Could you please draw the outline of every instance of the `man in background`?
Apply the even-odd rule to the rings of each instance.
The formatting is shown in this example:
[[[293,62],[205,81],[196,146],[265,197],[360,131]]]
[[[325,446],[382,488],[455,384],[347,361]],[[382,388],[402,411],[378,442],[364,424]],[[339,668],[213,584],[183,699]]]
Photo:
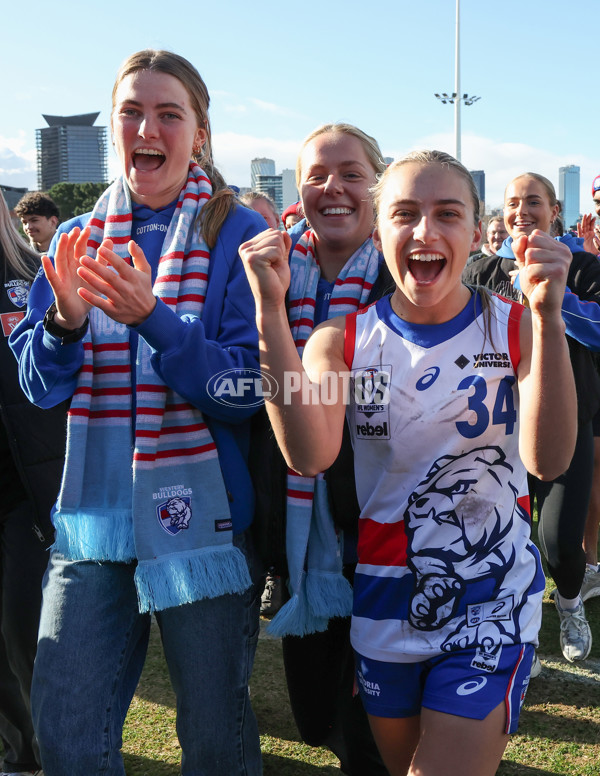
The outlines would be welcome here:
[[[59,209],[50,196],[41,192],[28,192],[17,204],[14,211],[21,221],[24,230],[33,248],[40,253],[46,253],[60,222]]]

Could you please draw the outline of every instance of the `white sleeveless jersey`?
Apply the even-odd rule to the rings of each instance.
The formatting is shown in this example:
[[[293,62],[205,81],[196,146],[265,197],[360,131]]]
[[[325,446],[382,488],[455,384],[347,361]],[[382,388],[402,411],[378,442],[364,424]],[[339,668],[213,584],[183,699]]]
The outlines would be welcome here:
[[[394,315],[388,296],[360,313],[347,317],[345,358],[351,370],[351,399],[347,414],[354,448],[357,491],[361,511],[351,639],[357,652],[385,662],[412,662],[462,648],[477,647],[482,660],[494,661],[502,644],[537,643],[544,579],[537,548],[531,543],[527,475],[518,453],[519,405],[516,371],[520,357],[519,324],[523,308],[518,304],[493,296],[488,325],[478,296],[455,318],[441,325],[411,325]]]

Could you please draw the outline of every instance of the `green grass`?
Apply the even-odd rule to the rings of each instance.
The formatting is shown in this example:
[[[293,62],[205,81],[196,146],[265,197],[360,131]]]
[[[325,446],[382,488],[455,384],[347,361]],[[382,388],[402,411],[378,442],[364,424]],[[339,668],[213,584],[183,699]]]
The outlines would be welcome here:
[[[542,658],[543,672],[539,679],[532,680],[525,702],[518,734],[512,737],[498,772],[499,776],[598,776],[600,769],[600,661],[600,598],[589,601],[586,607],[595,642],[589,661],[576,666],[566,663],[561,656],[558,638],[558,619],[552,602],[545,596],[539,654]],[[253,705],[258,719],[264,760],[264,776],[333,776],[340,773],[336,759],[328,750],[311,748],[300,742],[286,696],[280,641],[260,638],[251,687]],[[144,673],[126,722],[123,749],[128,776],[178,776],[180,752],[175,733],[174,697],[170,685],[157,631],[154,628]]]
[[[542,676],[531,681],[521,717],[519,732],[512,737],[498,772],[498,776],[600,776],[600,597],[586,602],[586,612],[593,632],[594,644],[590,658],[583,663],[574,665],[565,662],[560,651],[558,615],[548,595],[553,584],[549,581],[546,588],[539,651],[543,666]],[[300,741],[290,710],[285,687],[280,641],[260,638],[251,685],[252,700],[260,729],[265,776],[333,776],[340,773],[337,760],[328,750],[308,747]],[[180,752],[175,732],[174,699],[162,653],[158,631],[154,627],[144,672],[126,722],[123,749],[128,776],[178,776]]]

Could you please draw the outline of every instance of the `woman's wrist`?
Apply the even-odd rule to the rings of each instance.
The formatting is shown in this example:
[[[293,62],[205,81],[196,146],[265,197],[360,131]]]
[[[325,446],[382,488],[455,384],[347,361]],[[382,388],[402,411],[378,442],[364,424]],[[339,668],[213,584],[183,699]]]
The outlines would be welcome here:
[[[258,332],[261,333],[269,331],[273,331],[273,327],[277,327],[284,324],[286,329],[289,329],[289,325],[285,303],[271,305],[258,302],[256,308],[256,321]]]
[[[65,319],[57,309],[53,317],[54,323],[59,327],[68,331],[73,331],[78,329],[82,327],[88,319],[88,317],[86,314],[83,318],[75,319]]]
[[[72,322],[66,320],[58,313],[56,304],[54,301],[46,312],[43,322],[44,329],[50,334],[61,339],[62,344],[68,344],[76,342],[83,338],[87,331],[89,323],[89,318],[87,315],[79,325],[73,327]]]

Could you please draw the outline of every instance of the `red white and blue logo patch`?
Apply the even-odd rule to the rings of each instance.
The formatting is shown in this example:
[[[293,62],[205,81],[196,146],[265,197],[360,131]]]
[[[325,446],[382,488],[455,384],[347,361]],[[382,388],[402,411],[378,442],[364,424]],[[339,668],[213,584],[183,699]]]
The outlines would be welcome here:
[[[9,299],[16,307],[21,308],[26,307],[30,288],[30,284],[28,281],[14,280],[5,284],[5,288]]]
[[[176,496],[169,499],[156,506],[157,517],[164,530],[171,535],[175,535],[188,528],[192,517],[191,501],[191,497],[187,496]]]

